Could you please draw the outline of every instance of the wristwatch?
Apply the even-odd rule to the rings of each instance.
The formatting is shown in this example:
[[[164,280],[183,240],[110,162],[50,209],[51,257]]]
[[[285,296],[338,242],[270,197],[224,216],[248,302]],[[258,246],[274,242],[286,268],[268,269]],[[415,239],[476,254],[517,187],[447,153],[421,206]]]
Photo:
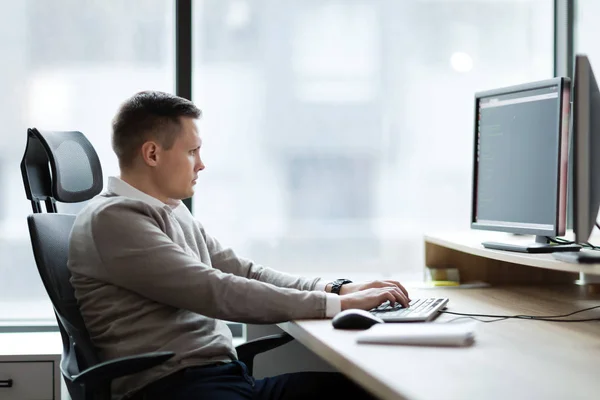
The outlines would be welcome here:
[[[339,296],[342,285],[350,283],[352,283],[352,281],[347,279],[338,279],[332,282],[331,293],[338,294]]]

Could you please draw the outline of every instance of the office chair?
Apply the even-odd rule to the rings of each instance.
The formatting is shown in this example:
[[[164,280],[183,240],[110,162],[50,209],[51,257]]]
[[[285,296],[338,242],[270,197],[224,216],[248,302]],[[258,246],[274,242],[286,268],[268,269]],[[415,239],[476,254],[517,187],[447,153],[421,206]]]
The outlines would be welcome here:
[[[174,352],[158,352],[142,354],[101,362],[88,334],[70,283],[70,273],[67,267],[69,236],[76,216],[57,213],[56,202],[74,203],[89,200],[102,191],[103,179],[100,161],[92,145],[81,132],[41,132],[33,128],[27,130],[27,145],[21,164],[21,171],[27,197],[31,202],[34,214],[28,216],[27,220],[35,261],[43,283],[52,303],[63,343],[63,349],[60,369],[72,400],[111,400],[111,381],[117,378],[137,373],[161,364],[173,356]],[[293,339],[286,333],[262,337],[236,347],[238,358],[247,365],[252,374],[254,355],[279,347]],[[42,213],[41,201],[45,203],[46,213]]]

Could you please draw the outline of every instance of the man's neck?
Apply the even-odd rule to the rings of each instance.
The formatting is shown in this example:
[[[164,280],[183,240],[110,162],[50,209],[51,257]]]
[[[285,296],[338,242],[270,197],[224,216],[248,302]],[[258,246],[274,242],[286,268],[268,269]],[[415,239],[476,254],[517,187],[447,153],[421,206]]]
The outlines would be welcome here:
[[[120,178],[122,180],[133,187],[143,192],[148,195],[153,197],[166,204],[170,204],[174,201],[165,196],[160,193],[149,178],[145,175],[141,174],[137,174],[132,171],[121,171]]]

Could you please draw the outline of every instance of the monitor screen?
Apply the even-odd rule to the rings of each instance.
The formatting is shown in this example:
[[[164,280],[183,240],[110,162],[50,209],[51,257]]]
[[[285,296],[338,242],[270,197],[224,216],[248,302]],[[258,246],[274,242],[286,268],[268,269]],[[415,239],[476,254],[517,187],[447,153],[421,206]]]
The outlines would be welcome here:
[[[569,85],[565,78],[557,78],[552,80],[477,93],[476,103],[473,209],[472,224],[474,228],[527,234],[555,236],[564,234],[565,226],[568,147]]]

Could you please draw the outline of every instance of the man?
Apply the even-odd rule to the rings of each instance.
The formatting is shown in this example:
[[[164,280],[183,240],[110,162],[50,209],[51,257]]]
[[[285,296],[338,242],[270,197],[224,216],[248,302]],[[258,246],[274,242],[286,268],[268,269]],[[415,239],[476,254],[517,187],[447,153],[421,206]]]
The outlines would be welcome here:
[[[289,374],[255,381],[237,359],[230,332],[223,320],[251,323],[276,323],[294,319],[331,317],[341,310],[351,308],[371,309],[387,300],[408,305],[408,293],[397,281],[378,281],[361,284],[349,283],[340,287],[339,295],[331,293],[331,285],[318,279],[301,278],[265,268],[237,256],[209,235],[180,200],[193,196],[198,175],[205,167],[200,156],[201,141],[196,124],[202,112],[190,101],[163,92],[140,92],[124,102],[114,119],[112,144],[119,161],[120,177],[109,178],[107,191],[90,201],[77,217],[71,236],[69,262],[73,285],[86,326],[102,360],[155,351],[173,351],[177,355],[158,367],[115,381],[112,388],[115,393],[144,399],[245,399],[329,398],[347,393],[352,399],[367,395],[340,374],[316,373]]]

